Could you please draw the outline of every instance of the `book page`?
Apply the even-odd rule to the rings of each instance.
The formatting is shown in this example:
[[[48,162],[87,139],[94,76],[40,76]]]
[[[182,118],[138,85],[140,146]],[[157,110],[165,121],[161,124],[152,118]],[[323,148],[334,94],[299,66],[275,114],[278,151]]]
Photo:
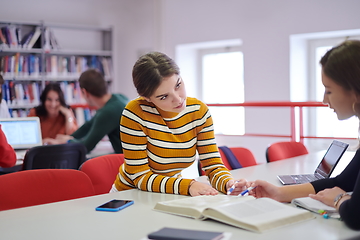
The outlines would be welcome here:
[[[256,199],[251,196],[242,197],[223,195],[216,195],[214,196],[203,196],[191,197],[173,200],[161,202],[157,203],[154,209],[162,211],[179,215],[202,219],[205,217],[202,214],[203,210],[210,207],[224,204],[234,202],[239,202],[239,201],[243,202],[249,200]]]
[[[206,209],[203,214],[208,217],[228,224],[247,229],[260,232],[273,228],[308,219],[314,218],[313,214],[305,210],[296,208],[276,201],[268,198],[262,198],[243,202],[243,201],[229,203]]]

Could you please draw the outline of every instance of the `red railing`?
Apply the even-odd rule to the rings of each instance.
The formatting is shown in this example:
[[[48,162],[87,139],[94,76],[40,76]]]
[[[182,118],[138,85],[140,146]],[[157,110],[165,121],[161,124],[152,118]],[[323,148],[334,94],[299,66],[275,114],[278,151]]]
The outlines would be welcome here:
[[[304,136],[304,130],[303,107],[328,107],[321,102],[247,102],[245,103],[219,104],[207,104],[208,106],[217,107],[276,107],[290,107],[290,115],[291,121],[290,128],[290,135],[268,134],[260,134],[246,133],[242,136],[251,136],[272,137],[289,137],[292,141],[296,141],[299,139],[300,142],[303,142],[305,138],[333,139],[333,137],[309,136]],[[298,126],[296,123],[296,113],[295,109],[299,108],[298,122]],[[335,137],[338,139],[354,139],[356,138]]]

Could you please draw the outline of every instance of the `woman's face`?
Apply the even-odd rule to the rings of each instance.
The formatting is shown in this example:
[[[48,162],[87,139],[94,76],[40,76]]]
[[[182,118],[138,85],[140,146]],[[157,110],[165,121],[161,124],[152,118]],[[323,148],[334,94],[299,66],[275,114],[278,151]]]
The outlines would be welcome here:
[[[322,72],[322,82],[325,88],[323,103],[327,104],[336,113],[339,120],[343,120],[351,117],[356,114],[353,109],[353,105],[357,100],[356,94],[352,91],[347,90],[343,88],[343,87],[339,85],[333,80],[327,76]]]
[[[155,91],[153,95],[149,98],[145,98],[146,100],[155,104],[156,106],[164,111],[170,112],[174,112],[178,113],[185,109],[186,105],[186,92],[183,80],[179,75],[175,74],[171,76],[164,78],[159,86]]]
[[[48,116],[57,116],[59,113],[60,106],[61,106],[58,93],[56,91],[50,90],[47,95],[46,97],[45,104],[45,108],[48,114]]]

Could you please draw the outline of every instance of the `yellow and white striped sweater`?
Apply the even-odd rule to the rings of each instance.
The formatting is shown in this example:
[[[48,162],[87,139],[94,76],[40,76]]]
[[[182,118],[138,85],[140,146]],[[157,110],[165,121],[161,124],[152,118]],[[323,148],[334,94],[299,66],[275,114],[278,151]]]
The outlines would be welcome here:
[[[119,173],[116,178],[114,185],[118,191],[129,189],[136,188],[146,191],[177,194],[185,195],[189,195],[189,185],[192,179],[185,179],[181,178],[181,171],[190,166],[195,160],[197,150],[203,167],[209,178],[211,185],[218,190],[225,193],[226,182],[232,178],[230,173],[222,163],[215,140],[213,128],[213,122],[207,106],[200,101],[194,98],[187,98],[187,106],[181,113],[165,112],[155,107],[155,105],[141,98],[138,98],[128,103],[122,115],[120,126],[120,132],[125,159],[125,163],[119,168]]]

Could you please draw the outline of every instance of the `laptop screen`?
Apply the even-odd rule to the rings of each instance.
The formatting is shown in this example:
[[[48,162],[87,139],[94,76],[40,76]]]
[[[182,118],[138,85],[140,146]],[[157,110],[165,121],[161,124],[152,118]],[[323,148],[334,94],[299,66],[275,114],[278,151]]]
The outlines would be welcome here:
[[[334,167],[340,159],[346,150],[349,145],[349,144],[335,140],[334,140],[328,149],[319,165],[318,166],[315,172],[321,175],[326,178],[331,174],[334,168]]]
[[[9,144],[16,150],[19,149],[28,149],[32,147],[42,145],[42,138],[39,117],[24,117],[22,118],[4,118],[0,119],[0,124]]]

